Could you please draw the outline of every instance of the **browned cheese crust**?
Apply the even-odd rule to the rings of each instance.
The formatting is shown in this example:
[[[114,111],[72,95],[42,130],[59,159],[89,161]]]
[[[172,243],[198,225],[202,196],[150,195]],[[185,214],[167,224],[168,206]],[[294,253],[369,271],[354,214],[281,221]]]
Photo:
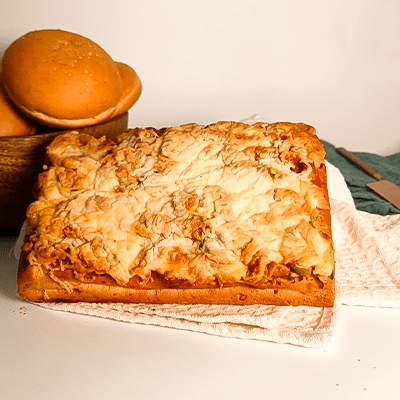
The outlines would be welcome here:
[[[18,278],[19,296],[29,301],[114,302],[201,304],[255,304],[333,306],[335,296],[334,257],[323,147],[312,127],[299,123],[258,123],[251,125],[233,122],[220,122],[206,126],[191,124],[166,129],[142,128],[130,129],[115,139],[97,138],[73,132],[58,136],[48,147],[47,165],[38,180],[36,201],[27,210],[28,227],[21,256]]]

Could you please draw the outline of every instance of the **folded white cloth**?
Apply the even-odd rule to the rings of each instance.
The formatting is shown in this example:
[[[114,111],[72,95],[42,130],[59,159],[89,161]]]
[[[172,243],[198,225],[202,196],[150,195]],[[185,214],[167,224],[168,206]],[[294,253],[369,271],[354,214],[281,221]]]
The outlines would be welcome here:
[[[337,297],[335,306],[329,308],[307,307],[283,307],[258,305],[252,306],[190,305],[157,305],[135,304],[49,303],[37,304],[43,307],[51,309],[101,317],[125,322],[147,324],[187,330],[227,337],[260,340],[297,345],[307,347],[323,347],[332,342],[340,308],[344,304],[351,305],[381,307],[400,307],[400,215],[384,217],[365,213],[356,210],[353,200],[342,175],[338,169],[327,162],[328,190],[331,204],[333,237],[335,246]],[[23,227],[15,249],[15,256],[19,258],[24,232]],[[259,116],[255,115],[244,121],[251,123],[264,120]]]
[[[331,200],[333,237],[336,249],[336,264],[337,298],[340,303],[350,305],[359,305],[373,307],[400,307],[400,215],[386,216],[373,215],[356,210],[347,204],[334,199]]]

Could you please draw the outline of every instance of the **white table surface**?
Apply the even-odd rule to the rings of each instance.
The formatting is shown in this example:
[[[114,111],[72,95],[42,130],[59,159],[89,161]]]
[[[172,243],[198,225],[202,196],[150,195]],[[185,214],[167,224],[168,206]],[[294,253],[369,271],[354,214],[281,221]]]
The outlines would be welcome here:
[[[16,294],[16,282],[17,262],[12,253],[16,238],[3,236],[0,241],[0,398],[9,400],[86,399],[264,399],[370,399],[388,400],[400,398],[400,310],[342,306],[333,342],[325,348],[310,349],[285,344],[225,338],[187,331],[119,322],[99,318],[49,310],[21,301]]]

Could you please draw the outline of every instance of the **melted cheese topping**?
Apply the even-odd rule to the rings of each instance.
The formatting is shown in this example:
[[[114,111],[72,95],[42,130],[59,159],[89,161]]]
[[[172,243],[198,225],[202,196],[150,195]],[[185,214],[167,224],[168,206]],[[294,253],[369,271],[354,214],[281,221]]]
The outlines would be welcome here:
[[[91,274],[109,274],[121,285],[126,285],[132,277],[139,276],[143,285],[150,280],[153,271],[170,280],[184,280],[194,285],[246,282],[252,285],[282,277],[305,276],[310,274],[330,276],[334,269],[329,209],[325,178],[323,148],[312,127],[302,124],[281,123],[248,125],[234,122],[220,122],[207,126],[188,124],[161,132],[151,128],[129,130],[116,139],[97,138],[72,132],[58,136],[48,148],[49,167],[39,177],[40,197],[28,209],[28,234],[30,238],[25,248],[30,263],[40,264],[49,270],[73,268],[77,279],[86,279]]]

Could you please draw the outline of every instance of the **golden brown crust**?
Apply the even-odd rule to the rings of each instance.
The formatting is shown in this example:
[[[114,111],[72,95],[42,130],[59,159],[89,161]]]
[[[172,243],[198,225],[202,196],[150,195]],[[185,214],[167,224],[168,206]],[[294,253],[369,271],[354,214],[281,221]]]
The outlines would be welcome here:
[[[73,278],[51,277],[39,267],[31,265],[27,266],[23,255],[20,260],[18,278],[19,295],[21,299],[34,302],[112,302],[162,304],[214,304],[237,305],[250,305],[257,304],[287,306],[305,305],[319,307],[333,307],[335,296],[335,280],[330,278],[324,280],[324,283],[304,280],[293,284],[289,287],[257,288],[241,285],[236,285],[225,287],[187,288],[151,288],[145,289],[141,288],[123,287],[117,285],[108,277],[98,277],[95,282],[85,283]]]
[[[220,122],[207,126],[190,124],[158,131],[152,128],[129,130],[114,140],[99,139],[73,133],[58,136],[48,149],[48,167],[40,176],[38,187],[39,199],[29,207],[27,214],[28,226],[18,280],[20,297],[34,301],[121,301],[248,304],[332,305],[334,297],[334,258],[323,148],[312,127],[302,124],[281,123],[248,125],[230,122]],[[240,293],[244,300],[237,300]]]
[[[91,40],[76,34],[60,30],[41,30],[30,32],[13,42],[6,50],[2,62],[5,88],[13,102],[27,115],[45,125],[61,128],[74,128],[93,125],[103,122],[114,114],[122,95],[122,82],[117,65],[103,49]]]
[[[140,79],[134,69],[129,66],[125,64],[120,62],[116,62],[119,69],[120,75],[122,80],[123,90],[122,96],[120,100],[117,108],[114,114],[116,116],[126,112],[136,103],[140,96],[142,92],[142,84]]]
[[[13,136],[30,135],[35,133],[37,125],[36,122],[30,119],[23,114],[12,102],[5,90],[2,77],[1,66],[0,69],[0,136]]]

